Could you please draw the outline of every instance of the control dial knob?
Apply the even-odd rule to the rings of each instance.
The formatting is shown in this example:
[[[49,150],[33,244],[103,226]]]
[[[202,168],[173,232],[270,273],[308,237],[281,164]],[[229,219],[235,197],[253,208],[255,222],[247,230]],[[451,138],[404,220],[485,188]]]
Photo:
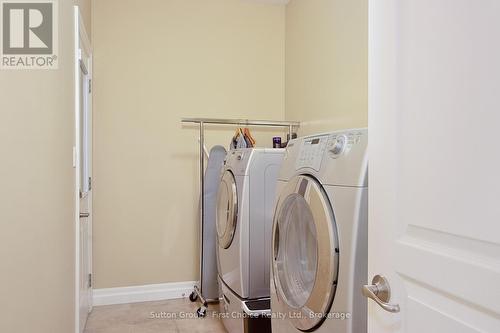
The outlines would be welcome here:
[[[346,136],[344,135],[338,135],[333,141],[330,147],[329,148],[330,153],[336,157],[344,152],[346,146],[347,140]]]

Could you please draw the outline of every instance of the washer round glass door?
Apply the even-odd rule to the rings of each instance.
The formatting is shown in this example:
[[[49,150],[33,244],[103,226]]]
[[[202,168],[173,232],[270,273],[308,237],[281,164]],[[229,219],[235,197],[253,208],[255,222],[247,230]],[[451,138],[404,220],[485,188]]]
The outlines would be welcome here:
[[[236,184],[234,176],[232,172],[228,170],[226,170],[223,175],[221,181],[218,192],[217,203],[216,224],[219,246],[226,249],[230,246],[234,237],[238,214],[238,202]]]
[[[336,224],[330,203],[320,184],[310,176],[299,176],[291,180],[280,195],[275,213],[273,229],[273,269],[274,283],[277,291],[279,311],[286,314],[296,328],[304,331],[313,329],[322,322],[329,310],[335,294],[338,271],[338,253],[339,249]]]

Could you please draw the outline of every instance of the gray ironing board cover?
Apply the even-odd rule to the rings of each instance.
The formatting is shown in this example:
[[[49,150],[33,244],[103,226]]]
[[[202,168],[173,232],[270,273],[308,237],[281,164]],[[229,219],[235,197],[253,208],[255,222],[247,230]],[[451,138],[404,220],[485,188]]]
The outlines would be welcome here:
[[[219,187],[221,174],[224,164],[224,160],[226,156],[226,150],[223,146],[217,145],[210,150],[209,158],[205,172],[203,196],[204,196],[204,213],[202,226],[203,230],[202,248],[203,252],[201,260],[202,260],[201,283],[201,292],[204,298],[208,300],[218,299],[219,295],[217,277],[217,265],[216,248],[217,244],[216,223],[216,215],[217,195]]]

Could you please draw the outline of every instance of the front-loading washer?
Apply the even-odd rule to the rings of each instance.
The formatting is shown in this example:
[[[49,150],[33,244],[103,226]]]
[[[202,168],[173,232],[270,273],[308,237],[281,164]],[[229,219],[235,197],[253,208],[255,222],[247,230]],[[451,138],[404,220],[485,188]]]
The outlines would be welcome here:
[[[238,312],[245,312],[259,313],[260,309],[269,311],[270,305],[270,277],[271,235],[275,200],[276,182],[285,151],[285,149],[253,148],[232,150],[228,152],[223,170],[218,194],[216,219],[218,242],[217,253],[220,289],[222,294],[220,307],[221,312],[232,318],[223,319],[226,328],[231,332],[244,332],[244,321],[232,317],[238,316]],[[253,310],[248,308],[253,306],[257,307]]]
[[[278,179],[276,205],[273,224],[271,286],[272,332],[276,333],[303,332],[318,332],[361,333],[367,330],[367,304],[361,292],[362,285],[367,284],[367,167],[368,163],[366,151],[368,133],[366,129],[353,129],[295,139],[289,143]]]

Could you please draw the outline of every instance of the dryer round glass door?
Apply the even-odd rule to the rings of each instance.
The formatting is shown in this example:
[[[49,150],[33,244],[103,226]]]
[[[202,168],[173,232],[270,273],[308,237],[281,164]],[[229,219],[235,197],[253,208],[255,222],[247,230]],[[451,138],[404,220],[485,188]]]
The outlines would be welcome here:
[[[223,174],[219,188],[217,200],[216,225],[219,245],[226,250],[231,245],[234,235],[236,227],[238,212],[238,202],[236,185],[234,176],[231,171],[227,170]]]
[[[319,183],[314,178],[307,176],[298,176],[289,182],[278,199],[273,228],[273,279],[277,292],[279,308],[275,309],[288,315],[294,314],[288,317],[295,327],[301,330],[310,330],[320,324],[329,310],[335,294],[338,271],[338,243],[337,230],[331,206],[326,194]]]

